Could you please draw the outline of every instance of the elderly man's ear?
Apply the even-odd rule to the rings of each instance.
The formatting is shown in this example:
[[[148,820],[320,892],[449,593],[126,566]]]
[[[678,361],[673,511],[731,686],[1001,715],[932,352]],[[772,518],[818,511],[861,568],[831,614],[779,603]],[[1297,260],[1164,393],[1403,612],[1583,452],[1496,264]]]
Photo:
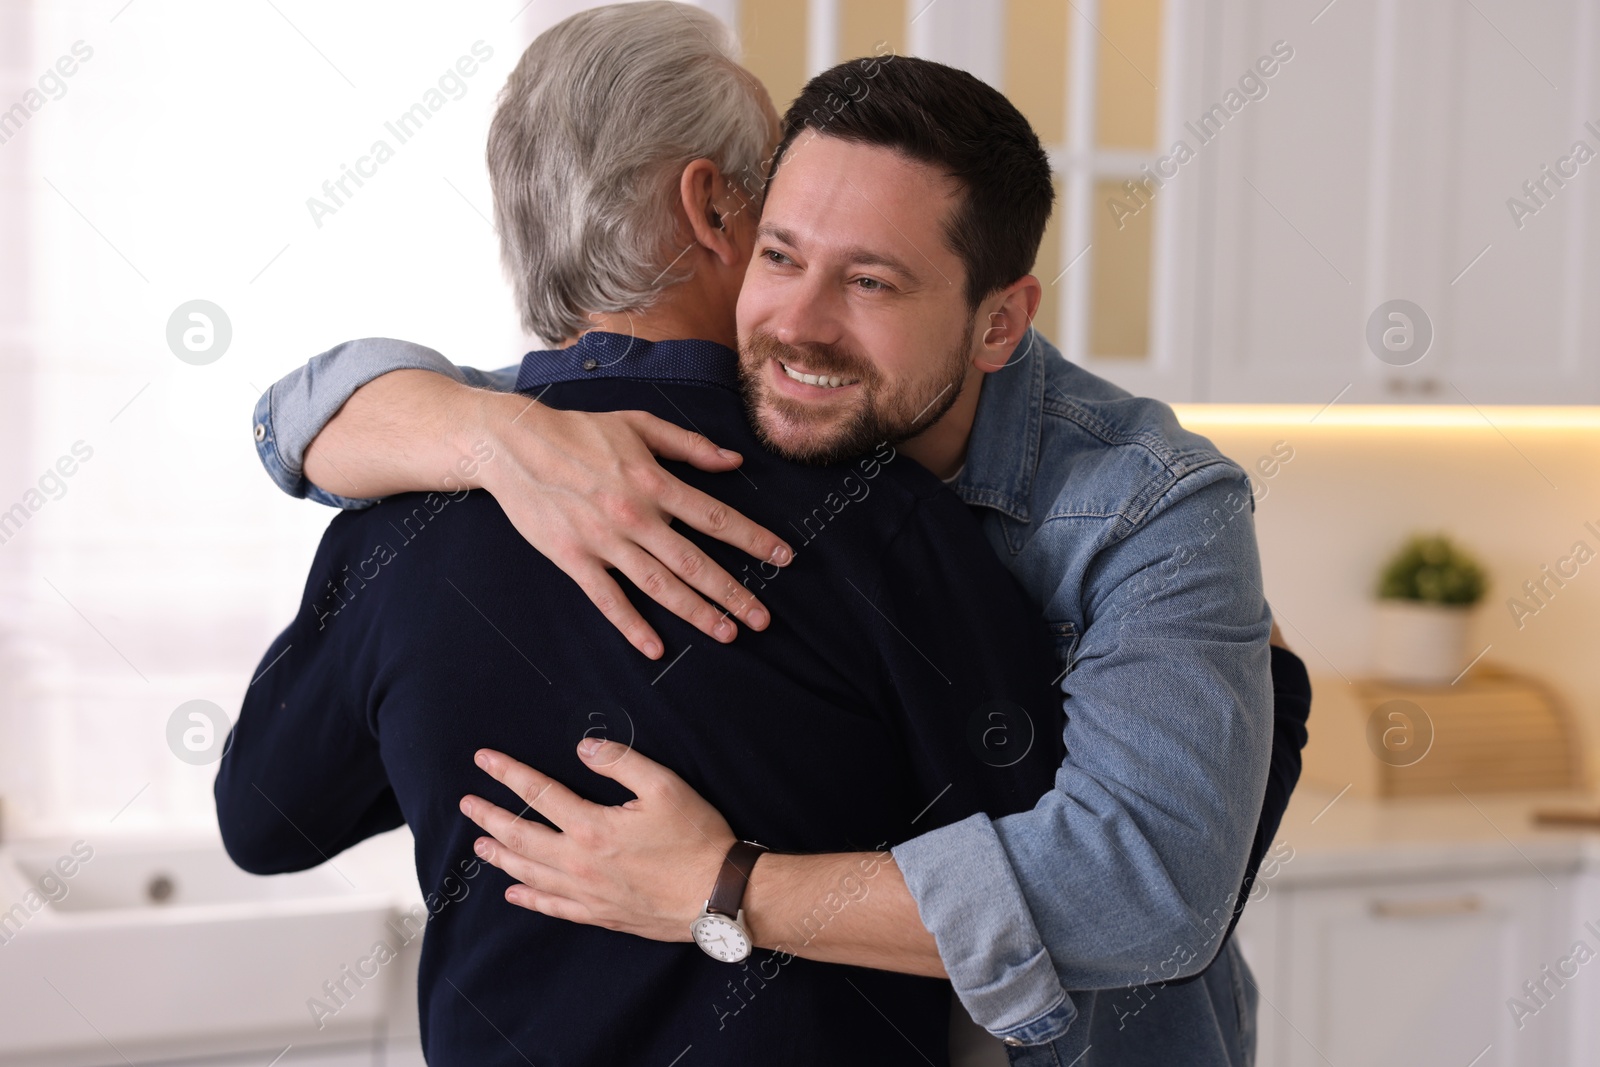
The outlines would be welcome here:
[[[737,194],[715,163],[707,159],[696,159],[685,167],[680,179],[680,205],[692,234],[692,239],[729,266],[740,265],[743,257],[737,240],[735,223],[744,221],[741,217],[752,210],[747,202]]]

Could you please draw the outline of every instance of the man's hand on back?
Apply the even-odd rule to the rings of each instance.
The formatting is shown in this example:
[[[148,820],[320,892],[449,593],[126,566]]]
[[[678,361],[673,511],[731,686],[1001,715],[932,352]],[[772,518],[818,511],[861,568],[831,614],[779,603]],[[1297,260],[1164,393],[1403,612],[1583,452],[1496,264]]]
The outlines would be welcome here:
[[[520,881],[505,893],[510,902],[548,916],[671,942],[687,941],[735,836],[724,818],[675,773],[621,744],[591,739],[579,745],[579,755],[591,769],[624,785],[638,798],[619,806],[594,805],[534,769],[496,751],[480,750],[476,763],[559,829],[553,830],[472,795],[462,798],[461,810],[492,837],[478,839],[477,855]],[[800,855],[764,854],[755,866],[744,900],[745,924],[758,946],[821,962],[840,963],[945,978],[945,967],[892,854],[881,852]],[[826,910],[826,923],[814,923],[820,908]]]
[[[674,519],[760,558],[783,566],[792,559],[792,550],[770,531],[662,469],[656,457],[684,461],[706,470],[732,470],[742,457],[717,447],[703,436],[642,411],[588,412],[554,409],[516,395],[479,394],[486,409],[483,424],[495,450],[495,459],[483,465],[479,477],[526,540],[576,581],[596,607],[638,649],[653,659],[663,655],[662,641],[629,600],[609,570],[622,572],[642,591],[710,637],[726,643],[737,635],[729,613],[757,631],[768,626],[770,615],[753,595],[671,524]]]
[[[409,491],[454,491],[466,487],[488,489],[524,538],[565,572],[633,646],[654,660],[664,654],[663,642],[623,592],[610,570],[619,571],[650,597],[715,640],[731,642],[737,631],[729,615],[760,631],[770,618],[758,600],[671,524],[673,519],[780,567],[793,559],[792,549],[773,533],[663,469],[656,459],[681,460],[708,472],[732,471],[743,461],[737,453],[720,448],[699,434],[642,411],[586,412],[551,408],[525,396],[479,390],[424,370],[400,370],[375,378],[355,392],[306,450],[305,475],[317,486],[342,495],[371,498]]]
[[[520,881],[505,893],[509,902],[551,916],[662,941],[686,941],[735,837],[724,818],[675,774],[619,744],[592,739],[580,745],[580,753],[593,770],[626,786],[638,798],[619,806],[598,805],[584,799],[538,771],[500,753],[482,749],[475,758],[479,766],[518,795],[530,809],[550,820],[559,830],[528,820],[473,795],[463,798],[460,809],[492,837],[478,840],[478,855]]]

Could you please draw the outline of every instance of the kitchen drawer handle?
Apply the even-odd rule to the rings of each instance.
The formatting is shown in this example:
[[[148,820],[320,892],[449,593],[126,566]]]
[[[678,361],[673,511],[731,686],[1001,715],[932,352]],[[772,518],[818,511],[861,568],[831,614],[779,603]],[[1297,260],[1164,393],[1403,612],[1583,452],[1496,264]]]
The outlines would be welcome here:
[[[1395,900],[1375,899],[1369,905],[1371,914],[1377,918],[1394,919],[1414,919],[1473,914],[1483,911],[1483,900],[1476,894],[1465,894],[1458,896],[1410,900]]]

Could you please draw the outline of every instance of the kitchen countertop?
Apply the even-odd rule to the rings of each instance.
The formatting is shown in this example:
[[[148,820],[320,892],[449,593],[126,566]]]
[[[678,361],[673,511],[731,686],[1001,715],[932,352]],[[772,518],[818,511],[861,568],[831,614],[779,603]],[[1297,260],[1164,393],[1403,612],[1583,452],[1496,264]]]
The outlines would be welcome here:
[[[1278,833],[1278,850],[1294,850],[1271,876],[1271,884],[1286,888],[1301,884],[1328,884],[1385,877],[1399,881],[1468,873],[1525,873],[1532,867],[1547,877],[1600,867],[1600,828],[1535,826],[1532,813],[1545,809],[1600,811],[1600,796],[1590,793],[1493,794],[1383,800],[1311,786],[1298,787]]]
[[[1297,788],[1279,830],[1275,851],[1280,861],[1274,872],[1270,854],[1261,878],[1283,888],[1304,884],[1370,883],[1375,877],[1401,881],[1467,873],[1527,873],[1531,866],[1547,876],[1568,875],[1586,867],[1600,871],[1600,828],[1535,826],[1532,813],[1544,809],[1600,811],[1600,793],[1578,792],[1466,795],[1382,800],[1304,783]],[[412,861],[412,841],[409,831],[403,828],[366,841],[338,856],[334,862],[347,879],[361,891],[390,894],[402,908],[422,900]],[[200,834],[209,844],[215,834]]]

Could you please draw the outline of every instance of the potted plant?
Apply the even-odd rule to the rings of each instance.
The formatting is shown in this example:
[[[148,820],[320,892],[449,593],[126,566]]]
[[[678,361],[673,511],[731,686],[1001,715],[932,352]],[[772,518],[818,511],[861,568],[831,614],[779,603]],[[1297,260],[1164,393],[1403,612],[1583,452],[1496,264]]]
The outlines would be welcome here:
[[[1393,681],[1419,685],[1439,685],[1451,683],[1468,663],[1468,630],[1473,607],[1481,600],[1488,586],[1484,570],[1474,558],[1443,535],[1411,537],[1383,569],[1378,587],[1377,666],[1380,675]]]

